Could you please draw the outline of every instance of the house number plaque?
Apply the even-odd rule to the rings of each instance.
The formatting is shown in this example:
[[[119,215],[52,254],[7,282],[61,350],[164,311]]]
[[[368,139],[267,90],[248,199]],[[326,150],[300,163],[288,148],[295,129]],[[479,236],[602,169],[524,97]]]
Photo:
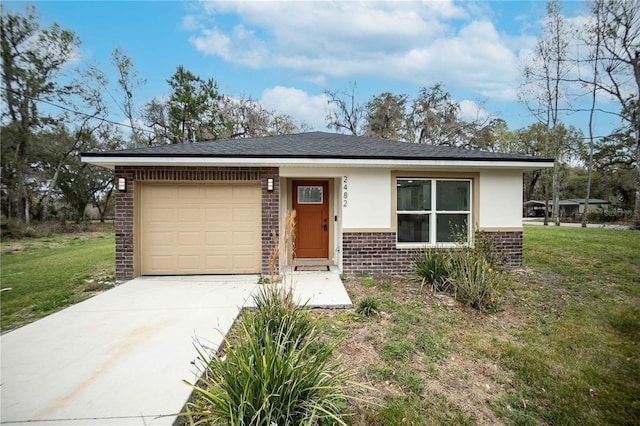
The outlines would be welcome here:
[[[345,209],[348,205],[348,178],[345,174],[345,176],[343,176],[343,206]]]

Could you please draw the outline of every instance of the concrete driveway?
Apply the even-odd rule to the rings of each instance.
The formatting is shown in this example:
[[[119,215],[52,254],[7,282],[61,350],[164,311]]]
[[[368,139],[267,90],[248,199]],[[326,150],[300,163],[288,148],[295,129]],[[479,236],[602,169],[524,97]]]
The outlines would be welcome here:
[[[0,424],[59,425],[170,425],[177,419],[172,414],[180,412],[191,393],[191,389],[182,380],[193,382],[197,379],[195,344],[211,352],[217,349],[243,307],[254,305],[252,294],[257,288],[258,275],[245,276],[145,277],[135,279],[71,307],[1,336],[1,401]],[[289,282],[297,299],[311,307],[352,307],[351,301],[336,271],[322,273],[314,272],[293,273]]]
[[[175,419],[171,414],[179,412],[191,393],[190,388],[181,381],[196,379],[196,370],[192,362],[196,357],[194,342],[216,349],[256,287],[258,276],[138,278],[97,296],[1,336],[1,420],[2,424],[127,425],[171,425]]]

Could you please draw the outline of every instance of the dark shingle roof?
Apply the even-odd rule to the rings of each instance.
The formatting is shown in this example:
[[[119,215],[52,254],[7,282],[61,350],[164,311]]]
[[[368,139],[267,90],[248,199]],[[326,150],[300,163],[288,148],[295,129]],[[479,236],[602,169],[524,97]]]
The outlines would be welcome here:
[[[303,133],[253,138],[223,140],[185,144],[164,145],[155,147],[84,153],[82,157],[161,157],[184,158],[192,157],[213,158],[251,158],[352,159],[420,160],[513,161],[540,162],[551,161],[545,158],[517,155],[424,144],[417,144],[383,139],[322,132]]]

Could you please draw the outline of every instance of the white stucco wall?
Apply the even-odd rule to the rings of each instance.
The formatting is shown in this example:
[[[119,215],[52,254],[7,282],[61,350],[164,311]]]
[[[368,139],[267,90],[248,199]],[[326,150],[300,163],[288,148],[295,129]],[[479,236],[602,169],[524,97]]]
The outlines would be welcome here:
[[[347,176],[346,205],[344,207],[344,188],[343,184],[336,188],[341,204],[342,228],[353,229],[389,229],[391,225],[391,194],[390,169],[338,168],[298,168],[280,167],[280,177],[301,178],[339,178],[342,183]]]
[[[486,228],[520,228],[522,225],[522,193],[523,175],[522,171],[507,170],[505,171],[483,171],[480,173],[479,186],[479,216],[478,224],[481,229]]]
[[[382,169],[353,169],[345,173],[347,180],[347,190],[346,207],[344,203],[344,188],[342,188],[343,218],[343,228],[375,229],[387,229],[391,227],[391,192],[390,171]]]
[[[322,168],[280,167],[280,177],[299,178],[338,178],[342,181],[343,177],[347,176],[347,205],[336,209],[336,213],[342,218],[341,228],[352,229],[389,229],[391,225],[391,171],[387,169],[343,168]],[[520,228],[522,224],[522,171],[514,170],[489,170],[480,172],[478,200],[474,199],[474,203],[479,202],[479,217],[473,217],[474,222],[482,229],[491,228]],[[336,184],[337,197],[343,202],[344,189]]]

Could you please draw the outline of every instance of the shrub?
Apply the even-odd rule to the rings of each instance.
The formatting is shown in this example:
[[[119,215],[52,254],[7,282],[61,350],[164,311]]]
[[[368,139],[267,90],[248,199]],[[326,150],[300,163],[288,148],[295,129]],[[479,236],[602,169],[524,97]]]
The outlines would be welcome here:
[[[492,261],[487,257],[487,253],[480,249],[469,247],[465,247],[452,251],[449,273],[447,280],[453,291],[456,299],[467,305],[478,309],[483,312],[489,307],[495,304],[495,296],[497,288],[499,284],[499,276]]]
[[[449,272],[449,257],[447,252],[441,249],[435,248],[425,248],[416,253],[412,266],[411,276],[417,279],[421,279],[421,286],[420,291],[422,292],[425,285],[430,284],[434,293],[438,290],[443,291],[447,280],[447,276]]]
[[[249,312],[241,318],[239,340],[228,346],[225,358],[215,357],[207,366],[200,386],[193,386],[199,402],[190,404],[188,414],[192,424],[269,425],[344,423],[340,415],[347,398],[343,385],[348,375],[331,356],[338,342],[320,345],[321,338],[300,307],[294,305],[291,292],[267,287],[255,297],[258,307],[257,312]]]
[[[379,312],[379,302],[375,297],[371,296],[370,297],[366,297],[360,300],[357,311],[360,314],[368,317]]]
[[[456,299],[467,305],[483,311],[490,307],[495,305],[495,294],[500,281],[500,276],[497,272],[501,265],[500,259],[493,240],[482,232],[476,233],[474,244],[470,247],[466,241],[466,235],[455,230],[454,234],[458,235],[456,247],[448,250],[437,248],[426,247],[417,253],[413,262],[411,276],[422,280],[420,291],[429,283],[432,287],[432,291],[452,291]]]

